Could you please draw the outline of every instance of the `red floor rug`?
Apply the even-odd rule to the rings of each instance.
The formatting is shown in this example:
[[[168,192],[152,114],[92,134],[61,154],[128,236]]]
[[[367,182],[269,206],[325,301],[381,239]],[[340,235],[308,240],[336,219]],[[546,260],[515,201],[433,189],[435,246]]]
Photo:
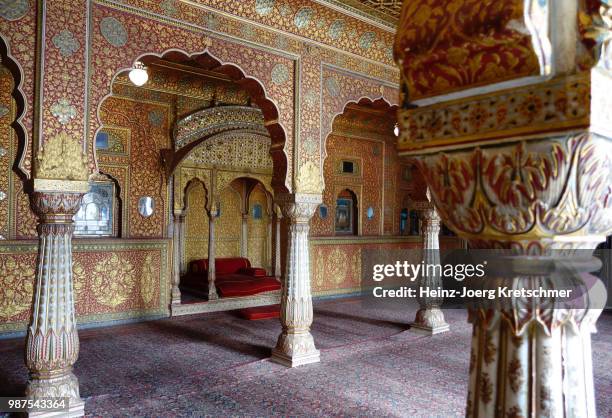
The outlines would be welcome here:
[[[252,320],[258,320],[274,318],[279,318],[280,314],[280,305],[271,305],[269,306],[265,306],[249,308],[242,309],[238,311],[239,316],[245,319]]]

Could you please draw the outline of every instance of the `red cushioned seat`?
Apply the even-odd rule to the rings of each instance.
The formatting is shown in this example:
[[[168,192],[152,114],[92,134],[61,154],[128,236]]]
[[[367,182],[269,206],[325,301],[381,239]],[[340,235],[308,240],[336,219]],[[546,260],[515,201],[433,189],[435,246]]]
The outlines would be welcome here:
[[[263,278],[256,278],[249,281],[233,282],[228,282],[222,281],[216,284],[217,290],[220,295],[224,297],[236,297],[253,295],[258,293],[280,289],[281,285],[277,280],[271,277],[265,277]]]
[[[253,280],[254,278],[252,276],[248,276],[241,274],[227,274],[220,276],[216,277],[216,279],[215,283],[217,284],[221,283],[238,282],[248,282]]]
[[[272,277],[266,275],[265,269],[251,267],[250,261],[246,258],[240,257],[215,258],[216,279],[215,282],[219,295],[223,297],[235,297],[252,295],[263,292],[276,290],[280,289],[280,283]],[[204,292],[208,291],[208,259],[192,260],[189,264],[188,273],[181,280],[182,285]]]
[[[267,275],[266,270],[262,268],[256,268],[250,267],[252,268],[241,268],[238,272],[239,274],[243,274],[248,276],[257,277],[266,277]]]

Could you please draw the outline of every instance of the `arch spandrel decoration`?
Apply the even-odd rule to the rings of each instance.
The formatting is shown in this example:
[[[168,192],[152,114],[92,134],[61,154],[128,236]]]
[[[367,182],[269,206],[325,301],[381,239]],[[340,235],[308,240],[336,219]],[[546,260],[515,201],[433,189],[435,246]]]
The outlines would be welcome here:
[[[263,184],[267,191],[273,194],[272,182],[273,174],[273,161],[269,151],[271,141],[267,131],[254,132],[247,130],[231,130],[226,132],[219,133],[199,142],[197,146],[193,147],[181,161],[175,171],[175,188],[175,210],[181,210],[179,207],[184,197],[185,186],[192,178],[197,178],[216,196],[234,180],[240,178],[251,178],[259,181]],[[234,126],[232,121],[226,119],[224,124],[228,127]],[[215,176],[214,187],[212,185],[212,176]],[[261,131],[261,119],[258,126]],[[216,107],[209,110],[214,111]]]
[[[244,160],[254,163],[252,154],[246,153],[244,148],[235,148],[231,153],[223,153],[222,145],[226,148],[231,147],[231,143],[235,141],[248,142],[249,145],[255,145],[255,140],[261,140],[261,144],[266,146],[266,154],[270,157],[264,162],[259,162],[259,165],[269,162],[269,167],[262,167],[272,174],[273,160],[270,154],[271,138],[264,125],[264,120],[261,110],[246,106],[221,106],[208,108],[193,113],[178,121],[175,125],[173,139],[174,150],[162,150],[162,158],[169,176],[186,159],[194,160],[200,154],[199,160],[216,160],[207,162],[207,164],[223,165],[232,168],[243,164],[238,162],[236,153],[241,154]],[[258,147],[253,146],[254,155],[262,155]],[[213,151],[215,147],[221,153]]]
[[[327,156],[326,145],[327,139],[332,131],[335,117],[343,113],[348,103],[359,103],[360,100],[366,99],[372,102],[382,99],[392,107],[399,105],[399,89],[382,84],[378,81],[341,72],[328,68],[324,68],[322,73],[323,79],[323,100],[321,126],[321,134],[323,154],[322,159],[322,164]]]
[[[241,170],[247,172],[254,171],[272,175],[273,167],[273,162],[269,152],[270,146],[270,139],[268,135],[261,135],[243,131],[237,132],[229,132],[216,135],[198,146],[189,153],[182,162],[181,166],[213,165],[221,169],[225,168],[231,170]]]
[[[279,54],[255,48],[228,39],[214,38],[214,34],[204,30],[174,25],[170,22],[152,20],[142,16],[109,8],[95,3],[92,7],[93,25],[96,29],[105,18],[114,18],[126,29],[129,39],[123,46],[112,48],[99,30],[92,30],[92,39],[91,50],[96,52],[91,61],[104,63],[102,68],[92,67],[89,134],[92,139],[100,126],[98,110],[104,98],[110,94],[112,82],[117,75],[130,69],[134,62],[148,56],[161,58],[170,55],[191,59],[205,54],[219,65],[214,70],[224,73],[250,93],[252,99],[263,112],[266,122],[266,127],[275,145],[272,156],[279,169],[278,175],[275,179],[275,187],[291,191],[293,171],[293,145],[295,112],[293,91],[295,59]],[[272,82],[273,67],[281,65],[287,68],[287,77],[282,83]],[[156,34],[154,43],[149,37],[130,36],[136,33],[145,33]],[[88,151],[95,153],[93,140]]]
[[[182,214],[185,208],[185,198],[186,188],[189,183],[194,180],[200,181],[204,186],[206,190],[211,190],[211,172],[209,169],[188,167],[180,167],[175,174],[174,187],[174,212],[178,214]]]
[[[269,193],[273,194],[272,181],[272,176],[268,175],[251,173],[244,173],[236,172],[224,171],[217,173],[217,178],[216,189],[220,191],[224,189],[230,185],[234,180],[241,178],[249,178],[257,180],[261,182]]]
[[[176,152],[184,148],[194,149],[189,146],[201,140],[223,132],[235,130],[244,130],[266,136],[270,136],[264,126],[264,118],[261,110],[253,107],[245,106],[219,106],[205,109],[195,112],[178,121],[175,126],[174,131],[174,144]]]

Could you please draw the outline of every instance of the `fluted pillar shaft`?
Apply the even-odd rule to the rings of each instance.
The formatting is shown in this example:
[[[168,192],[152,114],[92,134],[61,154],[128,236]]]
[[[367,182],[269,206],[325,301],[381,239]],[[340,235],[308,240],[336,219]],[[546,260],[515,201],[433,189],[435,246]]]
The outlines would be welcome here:
[[[443,300],[441,297],[434,297],[430,296],[424,297],[418,296],[419,309],[416,314],[415,320],[411,325],[411,330],[422,333],[431,334],[441,333],[449,330],[449,326],[446,322],[441,307]],[[422,223],[421,226],[421,232],[423,240],[423,259],[424,265],[440,265],[439,244],[440,218],[431,202],[426,202],[421,212]],[[435,289],[442,286],[442,281],[437,272],[437,269],[428,269],[425,273],[420,275],[418,279],[418,284],[419,288],[424,288]]]
[[[308,233],[309,233],[309,221],[320,202],[320,195],[291,195],[281,197],[279,203],[284,215],[289,220],[288,256],[285,279],[282,290],[281,309],[280,317],[282,328],[276,346],[272,352],[272,360],[290,367],[313,363],[320,361],[320,355],[315,346],[310,330],[313,319],[313,313],[310,277]]]
[[[33,306],[29,326],[27,330],[25,363],[29,370],[29,378],[26,390],[26,397],[34,400],[52,397],[65,397],[69,399],[70,412],[66,412],[65,416],[79,416],[83,414],[84,404],[80,397],[78,380],[71,370],[78,357],[79,343],[75,316],[72,268],[72,238],[74,230],[73,216],[78,211],[83,193],[79,192],[34,192],[33,197],[33,206],[39,216],[39,245]]]
[[[241,257],[248,258],[248,219],[249,215],[247,212],[246,214],[242,214],[241,229],[242,233],[241,234]]]
[[[182,255],[181,254],[181,242],[183,238],[181,234],[182,230],[182,225],[184,222],[184,216],[180,214],[174,214],[172,231],[173,241],[173,274],[172,278],[171,301],[173,305],[181,303],[180,280],[181,273],[180,268]]]
[[[543,276],[520,276],[502,283],[516,289],[545,287],[549,289],[571,288],[583,292],[583,301],[575,305],[588,308],[567,309],[562,302],[553,298],[543,298],[537,302],[537,310],[524,308],[531,302],[522,298],[515,298],[510,305],[499,309],[474,309],[470,311],[470,321],[473,325],[469,388],[466,415],[470,417],[506,416],[527,417],[578,417],[593,418],[597,417],[592,372],[591,335],[606,299],[606,289],[601,281],[592,276],[592,286],[589,290],[582,281],[586,276],[572,278],[569,274],[551,279]],[[496,288],[503,282],[489,279],[489,288]],[[534,260],[517,258],[517,262],[525,266]]]
[[[266,269],[268,275],[272,275],[274,266],[273,267],[274,262],[273,257],[273,241],[274,237],[273,232],[273,219],[271,215],[267,221],[266,245],[265,258],[266,258],[265,263]]]
[[[184,276],[187,272],[187,264],[185,258],[185,246],[186,226],[185,217],[184,215],[180,217],[179,229],[178,234],[179,232],[178,250],[179,248],[179,274]]]
[[[209,214],[209,231],[208,254],[208,271],[207,275],[208,283],[208,300],[214,300],[218,299],[218,296],[215,284],[216,277],[215,254],[215,225],[216,211],[211,211]]]
[[[281,219],[282,219],[281,215],[277,213],[275,216],[275,233],[274,256],[274,277],[280,278],[282,274],[281,269],[282,271],[281,262]]]

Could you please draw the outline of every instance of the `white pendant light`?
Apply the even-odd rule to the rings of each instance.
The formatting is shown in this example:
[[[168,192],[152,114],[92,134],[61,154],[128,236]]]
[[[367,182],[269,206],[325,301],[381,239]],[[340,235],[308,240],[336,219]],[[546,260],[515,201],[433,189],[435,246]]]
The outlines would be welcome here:
[[[400,132],[399,126],[396,122],[394,129],[394,131],[393,131],[395,136],[398,137]]]
[[[140,87],[145,84],[148,80],[148,75],[147,70],[143,63],[139,61],[136,61],[132,69],[129,73],[129,78],[133,84]]]

